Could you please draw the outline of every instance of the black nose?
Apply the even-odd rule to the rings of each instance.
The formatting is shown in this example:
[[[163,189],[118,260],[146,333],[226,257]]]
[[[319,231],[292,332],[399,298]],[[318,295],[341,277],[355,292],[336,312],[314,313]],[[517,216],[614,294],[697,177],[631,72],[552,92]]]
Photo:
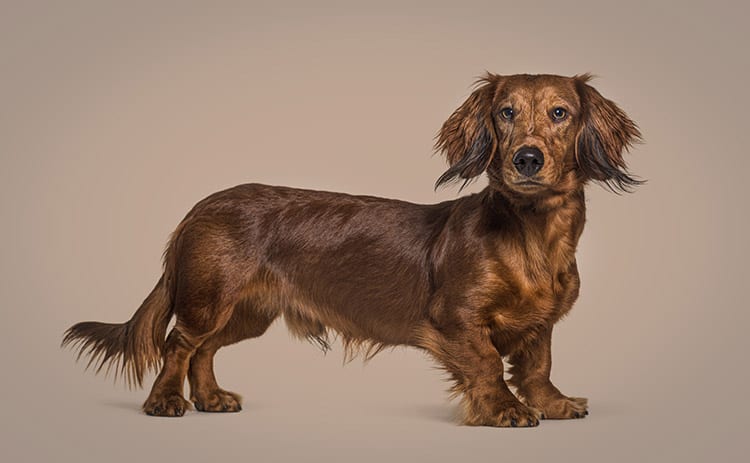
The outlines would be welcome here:
[[[523,147],[517,151],[513,157],[512,161],[517,171],[526,177],[530,177],[539,172],[544,164],[544,157],[542,153],[538,148],[530,147]]]

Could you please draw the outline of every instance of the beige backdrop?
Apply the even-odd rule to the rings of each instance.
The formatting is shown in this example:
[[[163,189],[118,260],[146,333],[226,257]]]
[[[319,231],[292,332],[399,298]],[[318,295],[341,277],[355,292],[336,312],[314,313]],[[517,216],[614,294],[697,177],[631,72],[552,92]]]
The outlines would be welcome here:
[[[370,3],[285,6],[239,2],[3,2],[0,6],[0,169],[2,332],[2,449],[14,461],[541,461],[544,457],[561,461],[739,461],[747,449],[748,375],[748,193],[748,32],[740,2],[530,2]],[[291,339],[279,322],[262,338],[222,350],[216,364],[221,384],[246,396],[244,412],[226,416],[192,412],[182,419],[153,419],[138,411],[147,391],[132,391],[87,371],[59,346],[63,329],[80,320],[123,321],[130,317],[160,275],[160,255],[168,235],[193,203],[215,190],[249,181],[395,197],[422,203],[456,197],[455,188],[432,192],[433,183],[445,166],[430,150],[437,128],[469,92],[471,81],[486,69],[499,73],[597,73],[596,87],[616,101],[639,123],[647,140],[628,157],[633,171],[650,181],[635,194],[618,197],[595,185],[589,191],[589,221],[578,252],[583,294],[571,315],[556,328],[553,378],[565,393],[590,397],[591,415],[583,421],[544,421],[539,428],[509,430],[455,426],[441,373],[419,351],[402,349],[385,352],[364,367],[359,359],[343,368],[341,346],[325,356],[311,346]]]

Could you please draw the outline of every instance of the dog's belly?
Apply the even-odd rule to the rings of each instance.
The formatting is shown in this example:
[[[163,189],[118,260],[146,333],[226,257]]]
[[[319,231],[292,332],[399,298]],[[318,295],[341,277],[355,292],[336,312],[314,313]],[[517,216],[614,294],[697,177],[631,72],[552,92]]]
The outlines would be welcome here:
[[[345,342],[367,342],[388,345],[410,344],[417,324],[423,317],[423,307],[428,297],[426,283],[415,273],[407,276],[409,264],[405,262],[388,269],[378,264],[371,248],[364,246],[358,251],[358,257],[374,263],[369,265],[346,262],[346,253],[339,252],[336,256],[302,254],[295,262],[271,260],[268,266],[260,269],[257,275],[248,285],[246,293],[258,308],[283,315],[290,330],[299,337],[319,341],[327,338],[328,331],[332,330],[341,336]]]
[[[288,325],[292,328],[290,321],[295,320],[293,329],[307,335],[320,333],[320,327],[324,327],[328,330],[333,330],[343,338],[345,342],[367,342],[388,345],[402,345],[409,344],[413,331],[413,324],[408,321],[381,317],[373,313],[368,314],[364,317],[357,317],[350,308],[338,308],[323,306],[313,303],[302,303],[287,306],[283,313]]]

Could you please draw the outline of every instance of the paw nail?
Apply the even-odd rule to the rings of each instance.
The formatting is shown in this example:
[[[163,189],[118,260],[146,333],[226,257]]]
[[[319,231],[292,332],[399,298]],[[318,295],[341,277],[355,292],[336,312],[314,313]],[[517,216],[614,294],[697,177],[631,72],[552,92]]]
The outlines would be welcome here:
[[[577,412],[574,413],[574,418],[579,418],[582,416]]]
[[[515,419],[511,419],[510,423],[512,427],[517,427],[517,421]]]
[[[157,406],[158,407],[154,407],[153,412],[153,414],[160,414],[161,412],[161,408]]]
[[[242,409],[242,407],[239,403],[237,406],[237,411],[241,411]]]
[[[540,419],[546,419],[546,416],[543,412],[540,416]]]
[[[587,409],[584,413],[585,416],[589,415],[589,413]]]

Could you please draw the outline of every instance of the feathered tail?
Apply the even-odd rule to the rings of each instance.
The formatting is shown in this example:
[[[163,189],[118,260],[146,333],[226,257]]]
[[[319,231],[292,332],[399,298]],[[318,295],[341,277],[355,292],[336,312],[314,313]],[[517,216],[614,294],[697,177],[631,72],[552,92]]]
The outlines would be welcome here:
[[[128,385],[142,387],[143,377],[147,370],[157,371],[161,363],[167,327],[173,312],[171,295],[163,275],[155,287],[129,321],[118,324],[87,321],[75,324],[66,331],[62,343],[63,347],[70,345],[78,350],[78,360],[83,356],[89,357],[87,369],[93,365],[98,373],[106,366],[106,374],[114,367],[115,378],[119,375],[125,378]]]

